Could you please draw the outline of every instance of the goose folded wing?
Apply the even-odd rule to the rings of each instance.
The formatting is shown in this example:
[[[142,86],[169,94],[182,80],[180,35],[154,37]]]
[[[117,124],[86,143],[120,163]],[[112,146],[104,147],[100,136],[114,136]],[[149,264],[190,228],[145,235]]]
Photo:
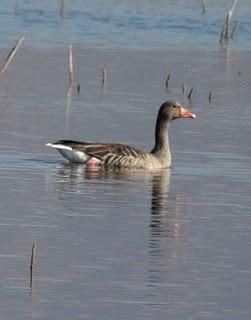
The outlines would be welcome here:
[[[104,143],[98,144],[89,143],[82,147],[83,148],[82,150],[91,156],[99,159],[103,159],[108,156],[118,157],[139,158],[144,158],[145,153],[137,149],[127,145],[117,144],[110,144]]]
[[[57,142],[58,145],[62,145],[67,146],[75,150],[81,151],[93,157],[97,158],[101,160],[108,156],[108,155],[120,157],[141,158],[145,158],[145,153],[140,150],[137,149],[128,145],[112,143],[98,143],[82,142],[70,140],[61,140]]]

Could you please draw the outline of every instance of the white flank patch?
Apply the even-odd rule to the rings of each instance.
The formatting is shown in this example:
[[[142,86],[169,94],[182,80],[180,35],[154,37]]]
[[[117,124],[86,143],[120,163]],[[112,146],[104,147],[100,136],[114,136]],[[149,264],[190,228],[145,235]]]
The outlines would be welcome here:
[[[47,143],[46,146],[47,146],[58,149],[71,150],[73,149],[71,147],[60,144]]]

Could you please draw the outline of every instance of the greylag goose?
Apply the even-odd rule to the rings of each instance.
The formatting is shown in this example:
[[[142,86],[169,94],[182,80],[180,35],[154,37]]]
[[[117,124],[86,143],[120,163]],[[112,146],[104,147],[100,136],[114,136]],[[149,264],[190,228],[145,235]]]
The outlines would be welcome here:
[[[167,101],[162,104],[159,110],[156,122],[155,133],[155,144],[152,150],[148,153],[137,149],[128,145],[116,143],[94,143],[69,140],[60,140],[54,143],[46,143],[47,146],[57,149],[65,158],[74,163],[84,163],[88,165],[100,165],[106,167],[133,168],[138,169],[158,169],[170,167],[171,163],[171,154],[169,146],[168,129],[172,120],[180,118],[196,118],[196,115],[183,107],[176,101]]]

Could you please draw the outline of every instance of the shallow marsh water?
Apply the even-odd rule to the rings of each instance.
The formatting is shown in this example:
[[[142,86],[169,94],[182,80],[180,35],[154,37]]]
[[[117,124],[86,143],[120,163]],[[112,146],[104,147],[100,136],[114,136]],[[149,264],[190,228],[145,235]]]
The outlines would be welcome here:
[[[250,52],[200,51],[110,50],[84,49],[78,47],[75,56],[81,90],[79,95],[74,91],[71,101],[66,99],[67,77],[65,70],[65,53],[60,51],[38,51],[24,48],[16,58],[15,67],[11,68],[1,84],[0,154],[0,201],[1,209],[0,232],[0,268],[2,276],[0,298],[1,317],[8,319],[168,319],[250,319],[250,269],[251,265],[250,246],[251,241],[250,200],[251,188],[250,157],[250,98]],[[54,151],[45,147],[45,143],[63,137],[88,140],[118,141],[132,144],[146,150],[152,147],[155,116],[160,104],[173,96],[197,113],[197,120],[178,120],[173,123],[170,132],[173,161],[172,168],[158,173],[88,170],[83,166],[69,165]],[[30,291],[28,269],[32,243],[37,245],[37,253],[32,291]],[[191,102],[183,97],[181,88],[184,81],[196,88]],[[100,87],[100,73],[104,64],[108,71],[108,87],[103,93]],[[169,91],[165,90],[164,83],[168,73],[172,74]],[[212,103],[208,102],[209,89],[213,90]]]
[[[233,0],[188,0],[154,0],[135,1],[127,0],[109,0],[103,1],[84,0],[64,1],[63,15],[60,17],[60,0],[25,0],[21,1],[11,0],[1,0],[0,5],[0,24],[1,28],[0,43],[10,44],[21,34],[26,36],[25,42],[36,47],[49,48],[71,43],[75,44],[115,46],[157,47],[186,48],[196,47],[213,48],[218,44],[219,38],[226,12],[232,5]],[[241,0],[237,5],[232,18],[231,29],[235,20],[239,23],[234,34],[234,39],[230,42],[237,48],[250,48],[251,39],[250,34],[250,0]]]

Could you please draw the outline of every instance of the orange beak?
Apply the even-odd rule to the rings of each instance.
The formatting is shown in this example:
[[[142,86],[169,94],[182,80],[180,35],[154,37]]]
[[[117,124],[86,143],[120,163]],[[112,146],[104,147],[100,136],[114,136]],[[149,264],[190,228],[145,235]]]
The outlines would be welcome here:
[[[181,113],[180,113],[182,118],[191,118],[195,119],[196,117],[196,115],[191,112],[183,107],[181,107]]]

